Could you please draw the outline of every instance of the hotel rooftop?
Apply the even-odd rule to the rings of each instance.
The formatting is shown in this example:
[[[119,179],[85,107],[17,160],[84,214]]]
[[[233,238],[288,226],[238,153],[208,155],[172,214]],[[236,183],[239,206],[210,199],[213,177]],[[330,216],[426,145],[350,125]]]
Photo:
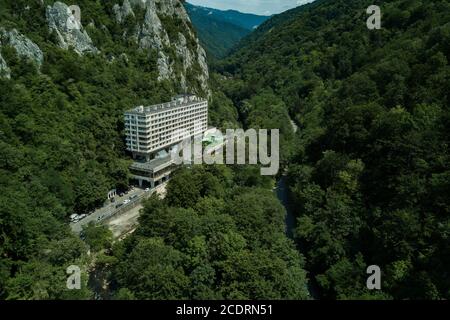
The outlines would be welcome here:
[[[204,102],[205,100],[197,96],[188,94],[178,95],[172,98],[172,101],[165,103],[158,104],[147,106],[139,106],[129,110],[125,112],[127,114],[144,115],[157,113],[162,111],[166,111],[180,107],[188,106],[194,103]]]

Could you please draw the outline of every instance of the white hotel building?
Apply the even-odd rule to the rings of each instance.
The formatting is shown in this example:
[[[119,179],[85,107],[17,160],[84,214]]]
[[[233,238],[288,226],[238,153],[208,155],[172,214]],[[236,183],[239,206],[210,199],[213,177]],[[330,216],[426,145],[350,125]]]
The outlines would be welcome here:
[[[208,102],[194,95],[180,95],[173,98],[171,102],[144,107],[140,106],[125,112],[125,126],[127,150],[131,152],[136,161],[131,167],[131,171],[134,179],[138,180],[141,187],[145,181],[151,187],[157,186],[158,184],[167,180],[174,167],[169,155],[171,148],[181,142],[188,134],[192,137],[202,134],[208,130]],[[181,129],[186,135],[178,135]]]

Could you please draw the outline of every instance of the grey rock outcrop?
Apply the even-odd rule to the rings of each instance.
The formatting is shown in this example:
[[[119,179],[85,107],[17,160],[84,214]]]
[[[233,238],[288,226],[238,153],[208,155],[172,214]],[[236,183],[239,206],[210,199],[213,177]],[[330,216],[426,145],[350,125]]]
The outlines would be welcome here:
[[[147,4],[147,0],[130,0],[130,3],[133,7],[136,6],[142,9],[144,9],[145,8]]]
[[[200,73],[197,77],[201,84],[202,88],[205,92],[209,92],[208,84],[209,74],[208,67],[206,61],[206,54],[195,35],[191,29],[191,21],[182,3],[178,0],[125,0],[122,6],[115,6],[115,11],[117,22],[123,21],[124,14],[129,14],[133,12],[133,8],[138,7],[145,10],[145,18],[141,25],[138,26],[135,34],[131,36],[134,39],[141,49],[146,50],[156,49],[158,53],[157,62],[159,74],[158,80],[172,79],[178,79],[183,90],[189,90],[186,83],[187,73],[192,71],[193,67],[198,65],[200,68]],[[178,37],[174,39],[169,37],[169,30],[166,30],[162,20],[164,18],[174,19],[177,23],[177,27],[183,30],[183,33],[179,32]],[[174,64],[169,53],[170,48],[174,48],[178,60],[182,61],[182,70],[181,74],[174,74]],[[129,4],[132,8],[127,8]],[[190,47],[187,43],[191,43]]]
[[[84,29],[80,22],[75,19],[74,18],[69,8],[66,4],[59,2],[55,2],[52,6],[48,6],[46,10],[46,16],[48,25],[51,30],[56,33],[58,41],[60,47],[67,50],[71,47],[80,55],[87,53],[98,53],[98,49],[93,44],[92,40]]]
[[[197,60],[199,64],[201,71],[200,75],[198,77],[202,85],[202,87],[205,91],[209,92],[208,86],[209,74],[206,53],[203,47],[197,42],[197,51],[198,55]]]
[[[140,47],[146,49],[155,48],[153,49],[163,50],[165,46],[170,46],[170,41],[168,35],[166,31],[163,27],[162,23],[157,13],[156,4],[152,1],[148,1],[146,11],[144,22],[141,31],[139,35],[140,42],[139,43]]]
[[[128,0],[124,0],[123,5],[121,6],[117,4],[113,6],[113,12],[115,13],[116,21],[120,23],[122,23],[128,16],[132,16],[134,17],[135,15],[133,11],[130,3]]]
[[[158,81],[165,80],[172,78],[173,74],[173,70],[168,57],[161,51],[159,51],[158,54],[158,59],[157,63],[159,74]]]
[[[8,79],[10,79],[10,72],[11,72],[9,67],[7,66],[6,62],[2,56],[0,51],[0,77],[4,77]],[[1,42],[0,45],[1,47]]]
[[[14,29],[8,31],[4,28],[0,28],[0,50],[2,46],[9,46],[15,49],[18,56],[26,58],[35,63],[39,70],[42,65],[44,58],[44,56],[40,48],[31,40]],[[3,57],[0,51],[0,77],[5,77],[10,79],[11,75],[11,71]]]
[[[2,45],[7,45],[12,47],[17,51],[18,56],[27,58],[32,61],[40,68],[42,65],[44,58],[44,56],[41,50],[35,43],[25,36],[20,33],[15,29],[8,31],[3,28],[0,28],[0,37]]]
[[[190,23],[190,18],[180,0],[149,0],[146,2],[155,2],[157,6],[159,9],[159,13],[163,15],[172,16],[174,16],[184,21],[189,21]]]
[[[156,55],[157,67],[159,72],[158,81],[169,80],[179,81],[182,89],[188,91],[190,85],[195,86],[191,83],[187,83],[187,79],[192,79],[193,74],[199,81],[204,92],[209,92],[208,84],[209,76],[205,53],[193,31],[190,19],[181,1],[177,0],[123,0],[122,5],[116,4],[112,7],[116,23],[123,24],[129,16],[137,17],[139,9],[145,11],[144,20],[138,21],[133,31],[129,29],[123,31],[123,37],[134,42],[141,49]],[[88,34],[79,21],[73,18],[69,7],[64,3],[57,1],[51,6],[47,6],[46,15],[48,26],[56,35],[59,46],[64,49],[72,48],[80,55],[91,52],[98,53],[99,51],[94,45]],[[109,57],[111,62],[114,61],[114,57]],[[178,33],[174,33],[174,28],[179,31]],[[103,30],[106,34],[109,30]]]
[[[184,71],[188,71],[188,68],[192,67],[193,61],[192,53],[191,52],[188,48],[187,46],[187,42],[186,38],[183,34],[179,32],[178,35],[178,40],[175,44],[175,48],[177,56],[181,58],[183,61],[183,67]]]

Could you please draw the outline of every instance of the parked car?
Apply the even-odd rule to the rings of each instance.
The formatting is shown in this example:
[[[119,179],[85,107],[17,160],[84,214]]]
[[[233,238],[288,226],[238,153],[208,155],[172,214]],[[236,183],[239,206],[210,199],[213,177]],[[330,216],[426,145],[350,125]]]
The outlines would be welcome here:
[[[122,193],[121,191],[119,194],[119,197],[123,197],[124,195],[123,191]]]
[[[146,188],[145,191],[146,192],[150,192],[150,188]]]
[[[117,204],[115,208],[117,209],[121,207],[122,205],[123,207],[123,203],[118,203],[120,204]]]
[[[131,202],[129,199],[127,199],[122,203],[126,205],[127,204]]]

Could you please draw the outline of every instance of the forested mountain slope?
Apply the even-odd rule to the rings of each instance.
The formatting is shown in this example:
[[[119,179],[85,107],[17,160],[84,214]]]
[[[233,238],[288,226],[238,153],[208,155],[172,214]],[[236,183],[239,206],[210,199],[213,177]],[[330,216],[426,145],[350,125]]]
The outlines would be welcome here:
[[[230,52],[229,56],[236,51],[244,47],[249,47],[253,41],[260,39],[264,34],[269,32],[274,28],[281,29],[284,25],[288,25],[294,20],[298,18],[299,14],[309,8],[317,6],[324,1],[328,0],[316,0],[313,2],[300,6],[294,8],[273,16],[261,23],[258,28],[257,28],[237,45],[233,48],[233,52]]]
[[[92,299],[104,298],[127,299],[283,299],[309,299],[304,261],[284,232],[284,210],[272,192],[272,178],[261,177],[257,167],[200,167],[190,170],[181,170],[169,183],[166,200],[151,199],[146,205],[137,232],[125,240],[113,242],[111,232],[104,226],[90,225],[83,230],[82,239],[69,230],[68,215],[86,213],[102,205],[110,188],[128,188],[130,156],[125,153],[123,119],[123,111],[140,104],[159,103],[180,92],[189,91],[204,97],[211,96],[210,113],[211,123],[227,128],[238,126],[236,110],[231,101],[221,93],[210,89],[205,55],[181,2],[176,0],[77,1],[81,11],[82,23],[72,20],[66,3],[50,1],[0,1],[0,299]],[[81,290],[67,290],[68,266],[79,266],[82,273]],[[88,285],[89,274],[94,282],[100,274],[101,285]],[[104,287],[104,280],[112,285],[105,294],[96,291]]]
[[[199,39],[212,59],[222,58],[244,37],[252,32],[256,27],[269,18],[269,17],[250,14],[246,14],[231,10],[225,11],[210,8],[195,6],[189,3],[185,3],[186,9],[198,34]]]
[[[70,13],[66,4],[52,1],[18,1],[0,0],[0,244],[0,299],[41,299],[89,297],[90,293],[85,290],[68,291],[65,286],[66,279],[65,268],[71,264],[84,265],[87,249],[83,242],[69,232],[67,217],[73,213],[85,213],[102,204],[110,188],[127,188],[129,158],[125,154],[123,135],[123,111],[139,104],[155,103],[168,100],[172,95],[188,90],[206,97],[209,91],[206,58],[182,4],[178,0],[150,1],[76,1],[81,9],[82,26],[69,28],[67,23]]]
[[[271,104],[260,98],[271,96],[282,100],[289,113],[299,126],[298,134],[293,143],[288,175],[292,197],[298,215],[297,240],[306,258],[307,268],[314,276],[322,298],[425,298],[429,299],[450,298],[450,175],[449,138],[450,112],[450,0],[427,1],[413,0],[369,1],[321,0],[307,6],[289,11],[285,20],[283,14],[270,19],[236,52],[215,68],[227,78],[220,86],[239,107],[239,113],[247,125],[268,122],[272,117]],[[366,267],[377,264],[382,270],[382,291],[366,290]],[[366,8],[373,4],[380,5],[382,12],[382,30],[368,30]],[[258,98],[266,111],[254,118],[251,113]]]

